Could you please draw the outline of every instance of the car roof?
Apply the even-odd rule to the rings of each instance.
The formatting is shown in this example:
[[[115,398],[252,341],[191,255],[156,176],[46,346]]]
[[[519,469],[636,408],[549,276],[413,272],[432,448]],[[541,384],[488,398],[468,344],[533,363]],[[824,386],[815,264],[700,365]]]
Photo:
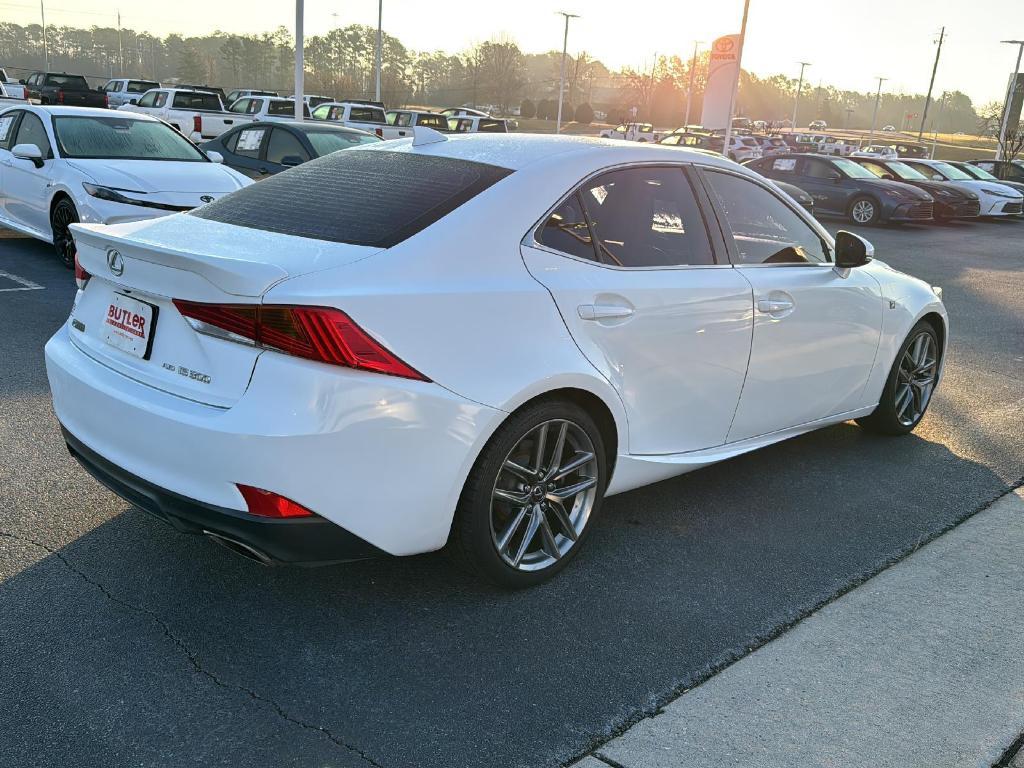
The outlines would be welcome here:
[[[129,119],[138,119],[150,121],[158,121],[152,116],[140,113],[102,108],[53,105],[26,104],[13,105],[14,108],[28,109],[32,111],[55,116],[77,116],[110,117]]]
[[[639,144],[592,137],[538,134],[475,133],[471,134],[447,135],[445,139],[413,147],[412,139],[402,139],[361,146],[355,151],[406,151],[488,164],[515,170],[519,170],[535,164],[572,157],[597,168],[632,162],[677,162],[687,159],[734,169],[741,167],[719,156],[690,148],[662,146],[652,143]]]

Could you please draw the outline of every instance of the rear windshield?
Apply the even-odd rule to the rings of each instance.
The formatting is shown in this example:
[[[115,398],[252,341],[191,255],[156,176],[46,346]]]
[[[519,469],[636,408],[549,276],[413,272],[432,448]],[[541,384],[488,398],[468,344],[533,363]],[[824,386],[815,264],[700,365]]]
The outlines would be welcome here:
[[[222,108],[220,100],[216,93],[200,92],[177,92],[174,97],[173,104],[173,108],[193,110],[200,110],[221,111]]]
[[[79,75],[53,74],[47,75],[45,84],[48,86],[56,86],[70,90],[89,90],[88,84],[85,78]]]
[[[478,132],[498,132],[503,133],[507,132],[506,123],[502,120],[487,120],[481,119],[478,124]],[[642,126],[640,130],[648,132],[654,129],[648,126]]]
[[[307,130],[306,135],[318,157],[336,151],[353,147],[361,144],[378,143],[382,140],[375,135],[359,131],[323,131]]]
[[[295,112],[295,102],[290,100],[284,100],[280,101],[269,101],[267,113],[271,115],[284,115],[293,117]],[[305,117],[310,118],[310,113],[307,105],[303,104],[303,113]]]
[[[431,128],[442,131],[447,131],[448,129],[447,118],[441,115],[428,115],[420,114],[417,119],[417,125]]]
[[[127,82],[127,92],[134,93],[144,93],[149,90],[159,88],[160,84],[156,82],[131,80]]]
[[[403,152],[354,150],[333,153],[306,163],[194,210],[191,216],[253,229],[336,242],[385,248],[392,247],[434,223],[512,172],[508,169],[471,161]]]
[[[385,113],[381,110],[372,108],[356,107],[351,107],[349,120],[355,122],[377,123],[386,124],[386,120]]]

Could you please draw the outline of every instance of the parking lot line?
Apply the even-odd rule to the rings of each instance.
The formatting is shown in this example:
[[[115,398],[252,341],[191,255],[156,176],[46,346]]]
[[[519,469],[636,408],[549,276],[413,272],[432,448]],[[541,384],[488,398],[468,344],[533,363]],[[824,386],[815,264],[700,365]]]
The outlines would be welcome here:
[[[992,506],[800,623],[790,631],[669,704],[660,714],[637,724],[622,736],[600,747],[597,756],[623,768],[744,765],[772,768],[787,766],[990,766],[1024,729],[1024,613],[1020,612],[1024,585],[1024,492],[1018,490],[1003,497]]]
[[[0,288],[0,292],[10,292],[36,290],[43,290],[45,287],[25,278],[19,276],[2,270],[0,270],[0,279],[5,279],[17,283],[20,287],[10,288]]]

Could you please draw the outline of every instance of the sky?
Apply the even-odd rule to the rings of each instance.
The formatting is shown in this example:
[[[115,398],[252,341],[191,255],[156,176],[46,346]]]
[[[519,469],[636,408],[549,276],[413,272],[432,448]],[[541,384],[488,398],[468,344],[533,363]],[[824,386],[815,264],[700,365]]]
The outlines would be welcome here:
[[[743,67],[759,75],[798,75],[798,61],[808,61],[807,82],[831,84],[844,89],[874,91],[879,76],[886,77],[885,91],[919,93],[927,91],[939,29],[945,24],[947,32],[934,91],[961,90],[977,104],[1002,99],[1016,57],[1017,47],[999,44],[1000,38],[1024,39],[1024,0],[858,0],[818,3],[801,0],[751,0]],[[561,49],[564,23],[556,10],[581,14],[571,22],[568,47],[571,54],[584,50],[613,69],[623,66],[647,69],[656,55],[691,56],[695,39],[708,43],[719,35],[739,32],[744,0],[514,0],[508,4],[486,0],[383,0],[383,28],[413,49],[458,51],[501,34],[513,38],[526,53]],[[262,32],[282,25],[294,30],[295,8],[294,0],[175,0],[167,5],[138,0],[46,0],[48,25],[114,26],[119,8],[124,26],[161,35],[173,32],[195,36],[217,29],[240,33]],[[310,36],[352,23],[377,25],[377,0],[305,0],[305,33]],[[39,6],[32,0],[0,0],[0,18],[22,24],[39,22]]]

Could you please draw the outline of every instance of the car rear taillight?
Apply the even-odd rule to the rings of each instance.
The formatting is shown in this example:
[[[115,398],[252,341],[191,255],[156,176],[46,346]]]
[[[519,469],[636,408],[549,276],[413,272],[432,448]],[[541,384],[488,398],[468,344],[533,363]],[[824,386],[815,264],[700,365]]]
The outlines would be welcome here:
[[[293,501],[275,493],[242,484],[236,484],[246,503],[250,514],[262,517],[282,519],[287,518],[312,517],[314,513]]]
[[[74,264],[75,280],[79,290],[84,290],[91,276],[81,265],[76,251],[74,259]]]
[[[109,103],[109,95],[105,93],[104,94],[104,104],[105,108],[109,108],[110,104]]]
[[[272,349],[294,356],[345,367],[424,381],[428,379],[402,361],[364,331],[345,313],[335,308],[286,305],[267,305],[207,304],[174,299],[175,306],[197,332]]]
[[[201,134],[202,128],[202,119],[200,115],[193,115],[193,131]]]
[[[59,88],[56,94],[57,104],[64,104],[64,91]]]
[[[383,138],[383,133],[384,133],[382,128],[378,127],[379,128],[375,128],[375,133],[378,137]]]

